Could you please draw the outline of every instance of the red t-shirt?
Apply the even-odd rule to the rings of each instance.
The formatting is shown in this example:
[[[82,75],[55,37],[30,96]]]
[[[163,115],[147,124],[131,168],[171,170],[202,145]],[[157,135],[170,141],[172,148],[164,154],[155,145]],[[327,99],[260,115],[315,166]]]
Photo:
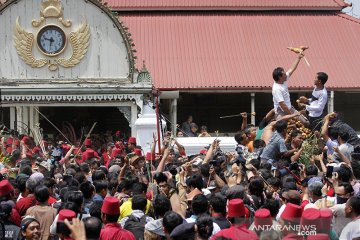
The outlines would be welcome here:
[[[11,222],[18,226],[22,225],[21,224],[21,217],[18,212],[14,207],[12,210],[12,213],[10,219],[9,218],[10,222]]]
[[[37,201],[36,202],[35,196],[29,196],[24,198],[23,198],[18,201],[15,206],[15,208],[20,215],[20,216],[24,216],[26,213],[27,209],[31,207],[36,205]]]
[[[51,205],[55,203],[56,201],[57,203],[57,200],[51,196],[50,196],[48,200],[48,204]]]
[[[100,240],[136,240],[133,234],[130,232],[126,230],[122,229],[118,223],[109,223],[105,225],[105,226],[101,231],[100,236]]]

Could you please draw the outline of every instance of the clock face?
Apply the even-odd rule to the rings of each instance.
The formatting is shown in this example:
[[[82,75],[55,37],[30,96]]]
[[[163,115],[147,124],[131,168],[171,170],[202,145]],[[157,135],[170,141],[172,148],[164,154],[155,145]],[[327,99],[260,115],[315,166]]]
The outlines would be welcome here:
[[[37,42],[38,46],[42,53],[49,56],[55,56],[59,54],[64,50],[66,43],[66,37],[64,32],[60,27],[53,25],[47,25],[40,30],[37,36]]]

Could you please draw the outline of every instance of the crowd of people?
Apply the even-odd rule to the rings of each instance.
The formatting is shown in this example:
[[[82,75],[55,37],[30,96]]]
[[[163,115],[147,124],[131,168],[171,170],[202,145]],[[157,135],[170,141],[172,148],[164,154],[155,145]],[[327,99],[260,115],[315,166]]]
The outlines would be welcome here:
[[[118,240],[146,239],[151,240],[183,240],[292,239],[347,239],[360,239],[360,140],[352,127],[342,121],[336,113],[330,113],[324,116],[323,110],[327,100],[325,85],[328,77],[324,72],[317,73],[314,82],[315,87],[311,98],[301,97],[297,100],[298,111],[292,106],[286,84],[304,55],[300,53],[291,69],[285,73],[284,68],[276,68],[273,73],[274,83],[273,89],[274,107],[264,118],[258,127],[247,124],[247,113],[242,113],[243,120],[241,129],[234,135],[237,145],[233,152],[223,152],[217,138],[195,155],[188,156],[184,147],[170,134],[165,134],[160,152],[155,152],[156,138],[154,137],[151,151],[145,154],[133,136],[125,140],[118,131],[112,136],[102,140],[91,136],[74,146],[61,139],[44,139],[37,143],[31,136],[14,134],[2,136],[0,144],[1,161],[0,198],[0,239],[24,239],[29,240],[68,239],[81,240],[85,239]],[[178,137],[196,137],[197,127],[190,117],[183,125]],[[209,136],[205,126],[202,131],[204,137]]]

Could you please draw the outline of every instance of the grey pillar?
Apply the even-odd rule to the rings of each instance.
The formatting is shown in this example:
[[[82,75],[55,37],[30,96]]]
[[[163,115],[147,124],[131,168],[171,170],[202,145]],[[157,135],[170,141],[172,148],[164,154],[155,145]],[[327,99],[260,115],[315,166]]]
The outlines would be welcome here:
[[[171,130],[174,136],[176,136],[177,130],[176,126],[177,124],[177,99],[171,99],[170,108],[171,123],[172,122]]]
[[[328,113],[334,112],[334,91],[331,91],[330,94],[330,98],[328,102]]]
[[[12,129],[14,129],[15,125],[16,117],[16,107],[10,107],[10,126],[8,126]]]
[[[255,93],[251,93],[251,113],[254,112],[255,112]],[[251,115],[251,124],[255,125],[255,116]]]

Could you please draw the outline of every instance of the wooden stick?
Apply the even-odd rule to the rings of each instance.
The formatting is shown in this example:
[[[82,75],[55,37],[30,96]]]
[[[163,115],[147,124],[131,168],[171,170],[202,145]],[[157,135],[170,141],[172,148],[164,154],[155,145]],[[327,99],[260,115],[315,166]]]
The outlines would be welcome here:
[[[289,168],[284,166],[284,170],[285,168],[289,174],[290,173],[295,179],[298,184],[301,185],[301,179],[289,169]]]
[[[39,126],[36,126],[36,129],[34,129],[35,136],[34,136],[37,140],[41,149],[44,155],[45,153],[45,148],[43,144],[41,135],[39,131]]]
[[[37,107],[34,107],[35,110],[50,123],[67,141],[69,143],[72,145],[73,145],[61,131],[47,118],[46,117],[46,116],[41,113]]]
[[[80,152],[84,144],[86,139],[90,137],[91,134],[97,123],[96,121],[92,126],[90,130],[86,136],[83,142],[80,147],[79,151],[77,153],[74,157],[75,160],[77,156]]]
[[[303,57],[305,61],[309,68],[310,66],[310,64],[305,56]]]
[[[221,116],[220,119],[227,118],[235,117],[240,116],[241,116],[241,112],[240,114],[230,115],[225,116]],[[247,115],[251,115],[254,116],[257,114],[254,112],[250,113],[247,113]]]

